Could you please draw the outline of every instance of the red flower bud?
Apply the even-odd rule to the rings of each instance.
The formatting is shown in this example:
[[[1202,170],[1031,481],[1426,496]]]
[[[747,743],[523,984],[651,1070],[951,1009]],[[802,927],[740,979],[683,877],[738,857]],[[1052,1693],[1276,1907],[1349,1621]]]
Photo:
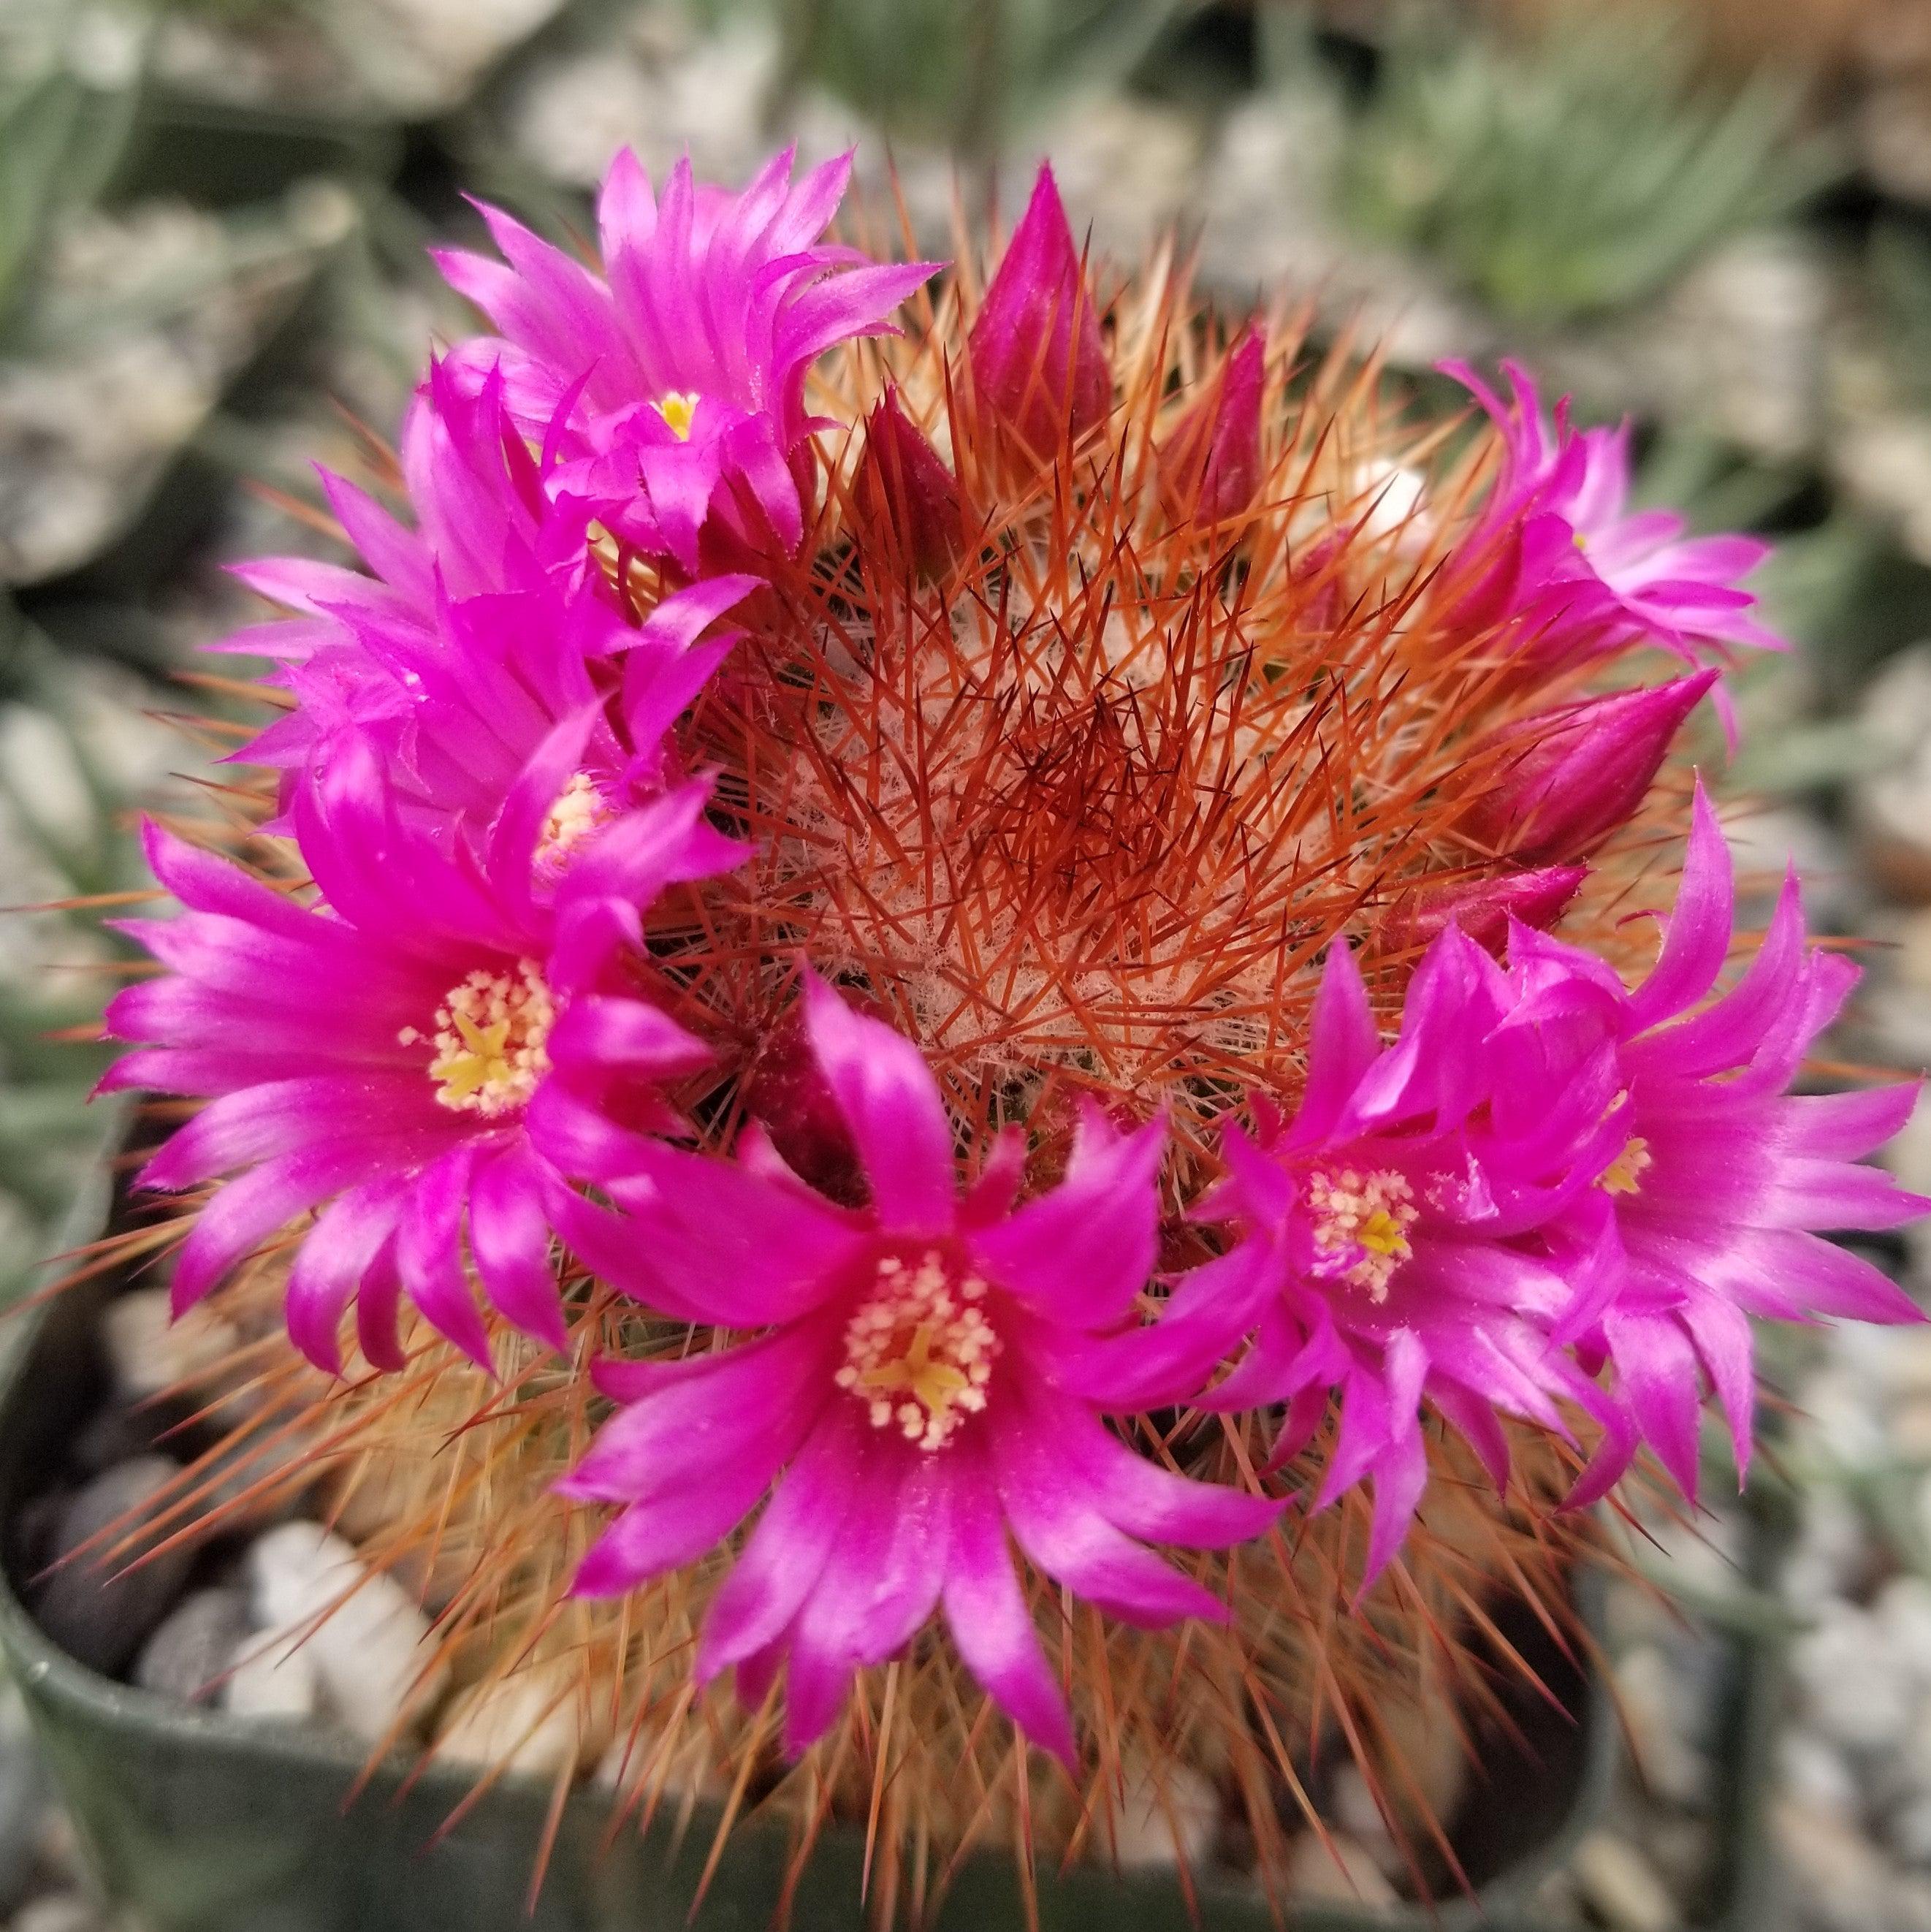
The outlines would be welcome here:
[[[1585,857],[1634,814],[1656,777],[1679,728],[1720,675],[1713,670],[1654,688],[1627,691],[1570,705],[1536,717],[1489,742],[1497,754],[1497,786],[1478,800],[1465,824],[1471,837],[1495,851],[1534,862],[1550,862]]]
[[[752,1059],[743,1090],[747,1113],[765,1130],[778,1153],[807,1183],[836,1198],[850,1203],[862,1198],[864,1186],[857,1150],[809,1042],[801,1006],[793,1006],[764,1034]]]
[[[943,576],[964,548],[958,482],[930,442],[904,413],[894,387],[889,386],[868,420],[866,445],[856,480],[859,511],[875,535],[919,577],[928,580]]]
[[[1112,381],[1093,299],[1050,167],[1042,166],[1025,214],[1014,232],[970,332],[967,346],[976,395],[1021,436],[1034,455],[1045,458],[1102,422],[1112,405]]]
[[[1562,916],[1587,876],[1588,868],[1579,864],[1543,868],[1495,878],[1421,885],[1390,909],[1381,923],[1382,942],[1392,951],[1424,947],[1452,922],[1473,940],[1492,952],[1501,952],[1511,919],[1540,930],[1548,930]]]
[[[1168,512],[1176,521],[1191,514],[1203,521],[1220,521],[1238,515],[1251,505],[1261,484],[1261,409],[1264,384],[1265,342],[1260,332],[1250,328],[1230,353],[1220,374],[1217,392],[1203,398],[1185,416],[1170,441],[1158,454],[1160,481]]]

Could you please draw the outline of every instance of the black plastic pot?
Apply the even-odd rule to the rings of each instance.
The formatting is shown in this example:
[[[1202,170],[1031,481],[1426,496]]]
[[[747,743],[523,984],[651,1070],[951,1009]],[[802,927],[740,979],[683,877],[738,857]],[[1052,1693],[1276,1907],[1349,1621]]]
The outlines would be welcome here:
[[[551,1801],[548,1785],[505,1780],[450,1826],[471,1785],[462,1775],[385,1763],[368,1778],[358,1749],[318,1733],[262,1726],[163,1700],[97,1676],[54,1648],[24,1608],[17,1526],[23,1504],[44,1489],[66,1436],[94,1406],[102,1377],[95,1337],[100,1310],[116,1285],[107,1280],[67,1292],[13,1325],[0,1401],[0,1522],[6,1579],[0,1586],[0,1642],[107,1889],[164,1932],[560,1932],[764,1931],[784,1894],[790,1846],[781,1830],[751,1826],[734,1834],[700,1910],[691,1914],[712,1834],[701,1816],[679,1844],[667,1824],[605,1844],[608,1799],[586,1791],[567,1802],[544,1884],[532,1905],[529,1886]],[[1534,1887],[1598,1815],[1614,1768],[1615,1726],[1600,1687],[1590,1685],[1549,1753],[1549,1771],[1486,1806],[1495,1831],[1469,1852],[1472,1870],[1493,1872],[1477,1897],[1382,1915],[1322,1905],[1294,1913],[1297,1932],[1550,1931],[1528,1904]],[[1192,1905],[1173,1877],[1086,1869],[1037,1875],[1038,1924],[1046,1932],[1270,1932],[1276,1922],[1253,1889],[1203,1882]],[[1741,1931],[1756,1916],[1747,1877],[1762,1869],[1759,1791],[1768,1744],[1768,1650],[1738,1650],[1730,1752],[1732,1844],[1723,1922]],[[798,1932],[854,1932],[864,1924],[862,1834],[833,1830],[822,1838],[793,1893],[787,1923]],[[991,1854],[968,1864],[954,1883],[938,1924],[948,1932],[985,1932],[1026,1923],[1018,1874],[1009,1860]],[[79,1207],[68,1246],[96,1235],[114,1206],[104,1161]]]

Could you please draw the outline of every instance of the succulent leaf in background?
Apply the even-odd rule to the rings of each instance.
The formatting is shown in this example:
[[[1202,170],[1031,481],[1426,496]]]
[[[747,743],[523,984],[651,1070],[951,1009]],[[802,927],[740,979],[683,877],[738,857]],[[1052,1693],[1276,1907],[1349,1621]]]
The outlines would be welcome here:
[[[887,131],[940,135],[968,151],[981,151],[1035,120],[1054,98],[1122,82],[1153,45],[1161,32],[1196,0],[985,0],[985,4],[961,5],[958,0],[781,0],[794,70],[863,110]]]
[[[1622,308],[1654,294],[1723,238],[1790,214],[1831,176],[1826,150],[1795,139],[1799,98],[1794,82],[1767,73],[1729,89],[1698,80],[1693,46],[1682,22],[1618,9],[1612,17],[1573,8],[1520,41],[1487,34],[1446,39],[1412,28],[1391,48],[1371,107],[1357,130],[1348,172],[1351,207],[1372,228],[1429,251],[1501,315],[1525,322],[1549,324]]]
[[[103,982],[133,952],[100,924],[100,898],[143,887],[139,851],[130,832],[136,799],[182,752],[179,736],[131,710],[133,680],[64,657],[8,607],[0,620],[0,1304],[17,1290],[87,1169],[103,1121],[86,1104],[107,1057],[100,1048],[76,1043],[91,1033]],[[22,902],[49,909],[24,912]]]
[[[131,90],[91,84],[49,50],[0,42],[0,328],[4,328],[36,269],[56,219],[63,211],[87,204],[104,184],[124,146],[131,120]],[[15,64],[36,55],[37,72],[16,73]]]
[[[1868,283],[1878,322],[1885,335],[1885,366],[1898,377],[1905,398],[1921,411],[1931,412],[1931,242],[1917,226],[1895,220],[1880,225],[1873,233],[1868,250]]]

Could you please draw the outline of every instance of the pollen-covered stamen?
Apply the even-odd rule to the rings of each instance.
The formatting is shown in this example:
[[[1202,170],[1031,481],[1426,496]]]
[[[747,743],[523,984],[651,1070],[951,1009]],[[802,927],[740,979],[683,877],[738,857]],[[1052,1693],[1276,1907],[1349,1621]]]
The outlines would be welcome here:
[[[475,970],[452,988],[435,1013],[435,1030],[426,1037],[436,1052],[427,1070],[439,1105],[491,1118],[523,1107],[550,1067],[547,1043],[556,1008],[535,962],[519,961],[514,973]],[[404,1028],[397,1036],[403,1045],[414,1045],[426,1038],[421,1030]]]
[[[988,1285],[975,1275],[955,1276],[939,1252],[929,1250],[913,1268],[895,1255],[878,1262],[874,1290],[846,1325],[844,1364],[836,1376],[837,1384],[865,1403],[872,1427],[895,1429],[923,1450],[934,1451],[949,1439],[966,1417],[985,1408],[987,1386],[1001,1345],[982,1308]]]
[[[1318,1170],[1308,1178],[1306,1199],[1314,1223],[1313,1244],[1330,1271],[1352,1285],[1365,1288],[1375,1302],[1385,1299],[1393,1273],[1413,1253],[1407,1233],[1419,1216],[1409,1181],[1399,1173],[1381,1169],[1366,1174],[1350,1168],[1337,1173]]]
[[[1635,1195],[1641,1191],[1642,1174],[1654,1164],[1646,1139],[1641,1136],[1632,1136],[1598,1178],[1597,1184],[1605,1192],[1612,1195]]]
[[[682,392],[671,392],[657,399],[652,405],[679,440],[689,440],[700,397],[697,391]]]
[[[611,816],[609,802],[596,783],[585,772],[574,774],[550,808],[538,836],[535,856],[539,863],[553,865],[563,858],[579,842]]]

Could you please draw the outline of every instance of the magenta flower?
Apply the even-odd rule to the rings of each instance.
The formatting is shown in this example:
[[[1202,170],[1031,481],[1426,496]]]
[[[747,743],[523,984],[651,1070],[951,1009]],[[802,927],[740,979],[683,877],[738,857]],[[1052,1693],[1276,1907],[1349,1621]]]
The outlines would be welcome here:
[[[1587,1063],[1593,1083],[1603,1040],[1612,1046],[1615,1079],[1587,1192],[1568,1202],[1549,1234],[1609,1253],[1551,1329],[1591,1365],[1608,1360],[1641,1433],[1687,1496],[1696,1494],[1699,1400],[1706,1377],[1734,1437],[1740,1470],[1748,1460],[1754,1388],[1750,1315],[1801,1321],[1827,1315],[1890,1324],[1924,1319],[1916,1305],[1872,1264],[1821,1237],[1823,1232],[1894,1228],[1931,1208],[1861,1159],[1897,1133],[1912,1112],[1916,1083],[1814,1097],[1787,1092],[1816,1036],[1833,1021],[1859,974],[1838,956],[1806,950],[1800,890],[1790,878],[1757,958],[1730,992],[1696,1011],[1714,986],[1732,944],[1731,861],[1714,812],[1699,786],[1686,868],[1657,967],[1633,992],[1594,957],[1525,928],[1511,935],[1510,975],[1519,1001],[1506,1030],[1535,1036],[1552,1070]]]
[[[1750,616],[1757,599],[1739,584],[1767,555],[1768,545],[1739,536],[1687,538],[1684,519],[1669,511],[1631,512],[1628,425],[1578,430],[1570,426],[1566,398],[1546,417],[1535,383],[1518,364],[1504,363],[1513,396],[1507,404],[1467,365],[1447,362],[1442,370],[1469,388],[1503,434],[1503,466],[1472,543],[1497,548],[1515,610],[1541,632],[1537,652],[1567,658],[1597,655],[1647,642],[1670,650],[1695,667],[1712,658],[1728,664],[1739,646],[1784,650],[1786,643]]]
[[[553,486],[583,499],[606,525],[641,550],[673,556],[692,575],[700,572],[700,536],[714,514],[757,547],[772,534],[789,550],[802,542],[809,462],[804,382],[811,362],[836,344],[890,330],[886,316],[935,272],[932,264],[878,265],[820,239],[842,198],[851,168],[848,154],[791,182],[792,152],[777,156],[739,196],[694,182],[688,158],[672,169],[660,203],[635,155],[625,150],[606,176],[598,210],[604,272],[601,278],[496,209],[481,209],[503,261],[451,250],[437,255],[448,280],[487,315],[500,334],[461,348],[454,361],[475,381],[500,364],[511,412],[533,442],[544,441],[561,461]]]
[[[398,1366],[397,1301],[405,1294],[437,1330],[487,1366],[488,1340],[466,1286],[462,1240],[493,1304],[507,1322],[550,1344],[565,1340],[550,1246],[555,1206],[571,1178],[593,1178],[625,1160],[640,1135],[680,1128],[658,1084],[704,1062],[703,1046],[635,990],[643,908],[670,883],[713,874],[738,862],[742,850],[703,824],[706,787],[688,784],[583,839],[559,874],[541,876],[545,821],[582,754],[592,721],[583,716],[559,725],[517,777],[492,822],[451,848],[403,813],[366,740],[341,746],[325,775],[298,790],[295,830],[323,902],[305,908],[224,862],[149,827],[152,869],[185,908],[178,918],[127,923],[167,970],[118,994],[105,1016],[112,1036],[142,1043],[112,1068],[103,1084],[211,1097],[148,1162],[142,1184],[172,1192],[226,1174],[177,1254],[172,1282],[177,1311],[202,1298],[249,1252],[309,1210],[321,1212],[299,1242],[286,1291],[290,1336],[318,1366],[339,1369],[338,1325],[352,1300],[363,1354],[378,1368]]]
[[[1580,1240],[1560,1254],[1531,1252],[1522,1241],[1588,1186],[1593,1169],[1578,1160],[1614,1096],[1610,1056],[1567,1066],[1553,1079],[1531,1036],[1504,1028],[1513,1003],[1498,966],[1453,926],[1433,942],[1411,981],[1399,1038],[1382,1047],[1352,955],[1339,946],[1330,956],[1311,1022],[1309,1073],[1300,1108],[1286,1122],[1264,1111],[1258,1144],[1231,1130],[1224,1144],[1228,1180],[1204,1214],[1237,1221],[1245,1239],[1180,1288],[1162,1326],[1200,1334],[1210,1354],[1252,1329],[1252,1348],[1206,1400],[1226,1410],[1286,1404],[1276,1463],[1303,1448],[1337,1395],[1340,1406],[1336,1448],[1312,1506],[1323,1508],[1366,1476],[1375,1488],[1364,1588],[1399,1548],[1427,1482],[1424,1405],[1458,1428],[1500,1486],[1510,1461],[1498,1412],[1519,1415],[1569,1438],[1558,1400],[1578,1403],[1619,1444],[1631,1433],[1617,1406],[1549,1342],[1546,1330],[1574,1302],[1576,1276],[1591,1280],[1600,1259]]]
[[[292,556],[257,559],[229,566],[231,574],[295,616],[244,628],[214,648],[265,656],[283,664],[308,662],[349,640],[353,624],[388,632],[430,629],[439,603],[532,584],[552,571],[584,572],[589,514],[565,495],[547,490],[543,463],[531,454],[504,406],[501,373],[487,370],[467,393],[452,382],[447,364],[436,362],[416,397],[404,424],[399,452],[406,494],[419,523],[412,530],[356,486],[323,469],[318,472],[330,508],[366,570]]]
[[[539,845],[541,860],[550,866],[581,836],[684,776],[670,733],[735,643],[736,633],[713,630],[718,620],[757,586],[748,576],[715,577],[665,598],[640,626],[622,616],[596,582],[541,575],[520,587],[459,601],[441,598],[427,627],[362,610],[343,613],[342,640],[287,668],[284,680],[297,705],[237,754],[247,762],[298,772],[327,769],[338,743],[376,745],[399,803],[440,824],[461,816],[487,824],[529,760],[559,724],[580,714],[590,719],[580,766],[559,794]]]
[[[583,763],[559,802],[545,855],[680,776],[667,734],[731,646],[733,634],[706,634],[756,584],[749,576],[719,576],[664,598],[640,626],[626,616],[586,550],[584,520],[569,500],[550,502],[539,470],[503,410],[499,377],[465,397],[438,364],[417,397],[402,442],[421,526],[411,532],[361,499],[353,526],[376,578],[285,559],[247,574],[257,588],[302,602],[303,619],[242,633],[223,646],[280,653],[285,662],[271,680],[287,688],[295,705],[232,757],[296,776],[326,761],[333,741],[364,735],[379,748],[397,798],[441,820],[463,814],[487,824],[528,760],[559,722],[588,708],[594,717]]]
[[[695,1664],[700,1682],[736,1666],[741,1695],[754,1708],[787,1662],[786,1740],[794,1753],[822,1734],[838,1712],[855,1669],[892,1657],[942,1608],[961,1656],[1027,1734],[1071,1760],[1071,1722],[1008,1552],[1008,1532],[1037,1569],[1117,1616],[1153,1628],[1189,1616],[1225,1620],[1219,1600],[1156,1558],[1138,1539],[1207,1547],[1243,1541],[1273,1521],[1277,1504],[1186,1480],[1143,1460],[1105,1428],[1085,1359],[1094,1336],[1128,1353],[1158,1332],[1137,1327],[1136,1304],[1156,1261],[1161,1126],[1123,1136],[1088,1109],[1061,1185],[1014,1208],[1024,1151],[1009,1136],[963,1196],[956,1191],[953,1131],[936,1082],[913,1045],[812,980],[805,986],[808,1031],[870,1184],[864,1209],[840,1208],[799,1183],[753,1129],[731,1163],[658,1147],[639,1150],[637,1182],[609,1190],[636,1218],[627,1229],[579,1203],[568,1231],[589,1262],[672,1318],[761,1334],[685,1362],[605,1364],[601,1385],[624,1404],[565,1487],[574,1498],[626,1506],[583,1564],[579,1592],[616,1594],[709,1552],[769,1494],[769,1502],[709,1610]]]

